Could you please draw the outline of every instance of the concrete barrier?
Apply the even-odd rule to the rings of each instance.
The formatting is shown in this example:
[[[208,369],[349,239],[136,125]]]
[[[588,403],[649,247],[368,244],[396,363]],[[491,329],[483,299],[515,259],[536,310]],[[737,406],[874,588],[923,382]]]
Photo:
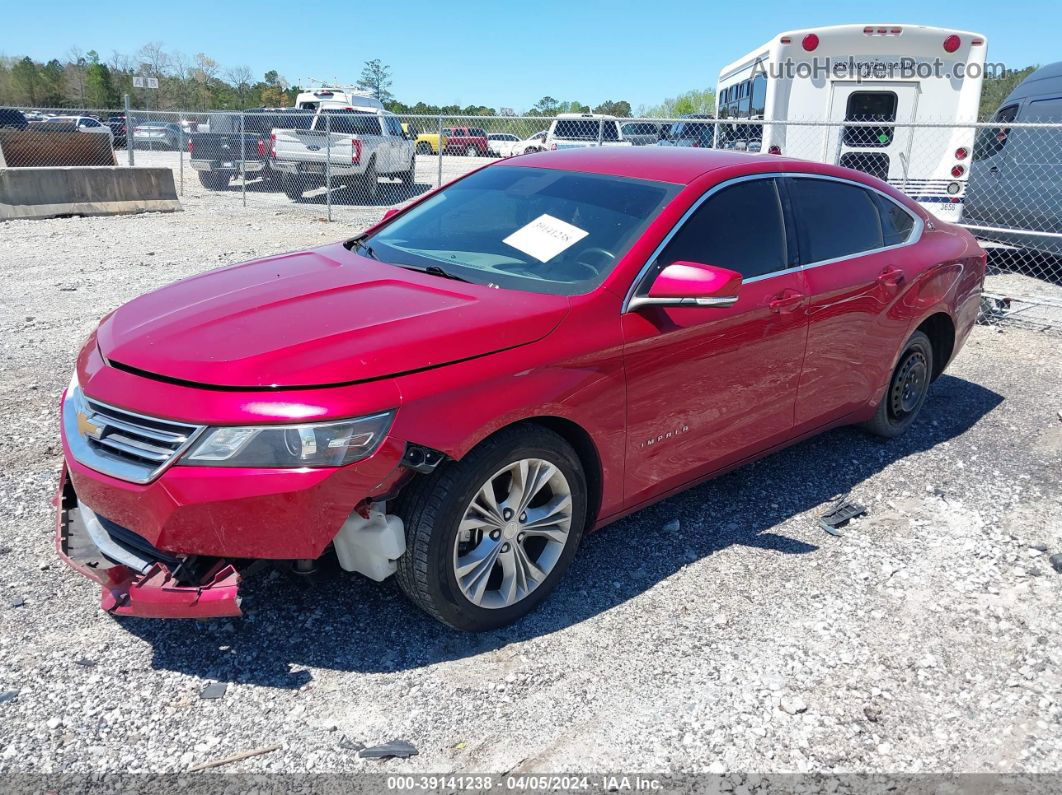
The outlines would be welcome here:
[[[0,220],[46,218],[69,215],[105,215],[147,212],[171,212],[180,210],[171,169],[150,167],[55,167],[51,168],[0,168]]]

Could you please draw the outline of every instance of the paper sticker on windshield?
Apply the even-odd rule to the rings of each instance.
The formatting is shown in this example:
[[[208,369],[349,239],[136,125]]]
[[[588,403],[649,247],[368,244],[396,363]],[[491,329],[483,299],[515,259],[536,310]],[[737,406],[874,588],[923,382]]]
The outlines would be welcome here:
[[[544,214],[507,237],[503,242],[544,263],[553,258],[589,234],[587,231],[565,222],[548,214]]]

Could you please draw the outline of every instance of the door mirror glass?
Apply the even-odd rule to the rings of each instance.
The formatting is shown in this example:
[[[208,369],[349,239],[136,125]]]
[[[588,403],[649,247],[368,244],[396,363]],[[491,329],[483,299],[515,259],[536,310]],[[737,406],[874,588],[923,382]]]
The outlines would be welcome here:
[[[677,307],[729,307],[736,303],[742,279],[741,273],[728,269],[694,262],[683,261],[673,263],[663,268],[654,279],[647,296],[637,296],[629,302],[632,309],[650,306]]]

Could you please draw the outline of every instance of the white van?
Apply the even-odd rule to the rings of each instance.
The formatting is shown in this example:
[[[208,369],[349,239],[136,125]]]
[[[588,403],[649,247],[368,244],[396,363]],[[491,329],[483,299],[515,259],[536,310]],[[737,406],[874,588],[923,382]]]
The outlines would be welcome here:
[[[558,115],[552,122],[546,135],[545,148],[549,150],[603,146],[632,146],[631,142],[624,139],[617,117],[607,115],[587,113],[568,113]]]

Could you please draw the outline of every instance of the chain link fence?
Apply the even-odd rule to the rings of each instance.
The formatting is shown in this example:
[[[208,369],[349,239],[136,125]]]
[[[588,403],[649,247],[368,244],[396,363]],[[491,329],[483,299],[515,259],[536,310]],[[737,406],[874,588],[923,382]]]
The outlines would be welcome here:
[[[319,113],[283,108],[236,112],[41,109],[25,110],[28,127],[0,129],[0,146],[9,167],[44,165],[146,165],[172,168],[179,195],[190,201],[235,202],[252,209],[299,212],[356,227],[371,225],[386,211],[499,158],[577,146],[639,146],[712,148],[778,154],[853,168],[885,180],[942,219],[969,227],[990,253],[981,320],[1062,333],[1062,125],[1059,121],[974,123],[948,121],[907,124],[872,118],[861,121],[796,120],[776,122],[700,117],[608,120],[535,117],[411,116],[338,110]]]

